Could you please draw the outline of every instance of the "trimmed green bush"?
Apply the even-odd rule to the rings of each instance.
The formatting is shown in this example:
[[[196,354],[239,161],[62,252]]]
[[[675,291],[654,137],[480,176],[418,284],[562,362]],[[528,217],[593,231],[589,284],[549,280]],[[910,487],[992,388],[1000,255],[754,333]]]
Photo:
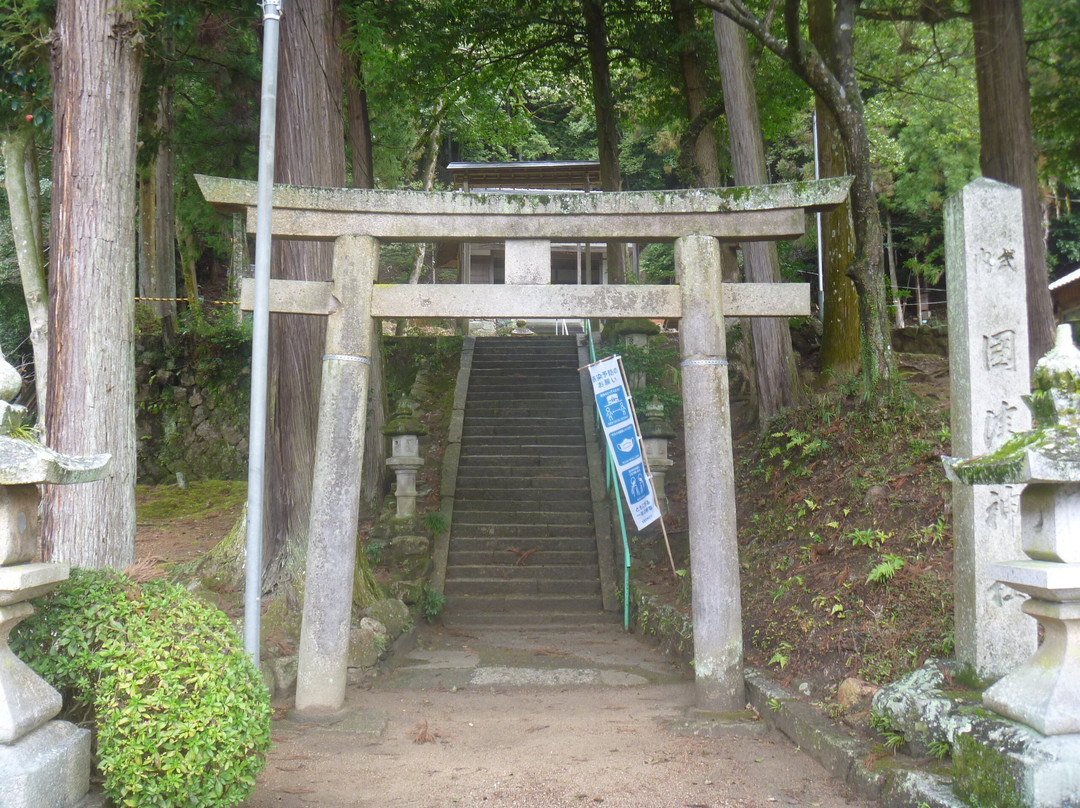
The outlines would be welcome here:
[[[270,744],[270,707],[267,689],[224,614],[178,587],[161,580],[138,584],[118,572],[77,570],[51,594],[33,602],[38,612],[19,625],[12,634],[13,651],[63,694],[71,719],[93,722],[97,762],[107,796],[118,806],[165,808],[235,805],[249,796]]]

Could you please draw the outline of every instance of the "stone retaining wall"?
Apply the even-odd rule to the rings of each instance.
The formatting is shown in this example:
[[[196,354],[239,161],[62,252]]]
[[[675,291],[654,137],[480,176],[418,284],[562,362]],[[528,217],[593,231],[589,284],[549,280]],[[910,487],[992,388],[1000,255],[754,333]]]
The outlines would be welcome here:
[[[247,473],[250,345],[242,346],[231,356],[198,356],[180,346],[166,351],[158,336],[140,337],[136,345],[136,381],[137,475],[140,483],[174,483],[178,472],[188,479],[243,479]]]

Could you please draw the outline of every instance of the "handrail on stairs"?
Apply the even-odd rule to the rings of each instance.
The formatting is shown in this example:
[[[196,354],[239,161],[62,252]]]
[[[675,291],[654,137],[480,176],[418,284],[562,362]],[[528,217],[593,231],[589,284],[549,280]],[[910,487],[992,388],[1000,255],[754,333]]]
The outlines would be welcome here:
[[[617,513],[624,552],[624,577],[623,594],[624,616],[624,629],[630,631],[630,589],[629,580],[631,564],[631,559],[619,485],[617,483],[616,471],[614,458],[610,454],[606,441],[604,441],[605,471],[605,483],[609,493],[614,491],[614,500]],[[589,351],[590,363],[595,363],[597,359],[591,329],[591,320],[583,319],[583,328]],[[599,413],[597,410],[596,417],[598,426],[602,426]]]

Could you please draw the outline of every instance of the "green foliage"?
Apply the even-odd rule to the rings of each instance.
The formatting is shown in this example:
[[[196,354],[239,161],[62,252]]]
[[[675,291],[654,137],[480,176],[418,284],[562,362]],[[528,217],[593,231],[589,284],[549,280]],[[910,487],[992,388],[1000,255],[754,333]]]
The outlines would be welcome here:
[[[674,253],[673,244],[654,243],[646,246],[639,254],[639,269],[644,281],[651,284],[669,284],[675,282]]]
[[[886,553],[881,556],[880,561],[873,567],[866,580],[866,583],[870,583],[885,584],[892,580],[896,573],[905,566],[905,561],[903,557],[894,554]]]
[[[445,605],[445,596],[441,593],[425,584],[422,588],[420,599],[420,611],[425,620],[430,623],[440,614]]]
[[[462,344],[462,337],[441,337],[396,337],[383,339],[383,351],[387,400],[392,403],[409,394],[419,370],[424,365],[433,373],[440,373],[459,360]]]
[[[644,388],[632,392],[635,409],[640,420],[645,417],[645,407],[654,397],[663,405],[665,417],[670,417],[683,402],[679,393],[678,356],[677,346],[670,335],[660,334],[649,339],[646,345],[620,344],[616,346],[603,346],[597,350],[597,359],[617,354],[621,356],[627,377],[644,373],[646,381]]]
[[[450,525],[449,521],[443,512],[439,511],[432,511],[425,516],[424,521],[425,527],[434,535],[438,535],[445,532],[449,529]]]
[[[905,740],[903,733],[892,726],[890,719],[885,715],[877,711],[871,711],[869,725],[884,737],[884,747],[890,752],[895,753],[901,749]]]
[[[11,638],[14,651],[63,694],[75,719],[93,721],[96,731],[96,759],[108,798],[120,806],[173,808],[177,806],[230,806],[247,799],[270,744],[270,709],[267,689],[224,614],[161,579],[139,585],[117,572],[78,570],[52,594],[34,602],[38,612],[15,629]]]

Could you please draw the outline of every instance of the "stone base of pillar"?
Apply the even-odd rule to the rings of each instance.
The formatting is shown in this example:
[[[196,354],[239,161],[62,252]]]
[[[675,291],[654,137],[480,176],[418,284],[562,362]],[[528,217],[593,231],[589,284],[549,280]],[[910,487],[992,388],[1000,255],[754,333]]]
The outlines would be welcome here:
[[[1024,602],[1023,611],[1034,617],[1044,629],[1043,643],[1031,658],[985,691],[983,695],[983,705],[1000,714],[1026,724],[1044,735],[1080,734],[1080,602],[1064,603],[1033,599]]]
[[[91,760],[90,732],[63,721],[51,721],[11,744],[0,745],[0,808],[35,808],[39,806],[55,806],[59,808],[69,808],[78,804],[88,792]]]

